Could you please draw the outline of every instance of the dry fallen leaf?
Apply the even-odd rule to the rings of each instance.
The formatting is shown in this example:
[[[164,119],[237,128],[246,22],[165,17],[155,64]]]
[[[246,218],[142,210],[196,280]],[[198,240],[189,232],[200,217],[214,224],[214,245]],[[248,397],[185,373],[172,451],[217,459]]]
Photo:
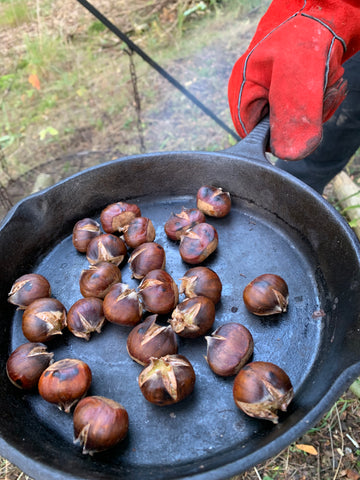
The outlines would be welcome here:
[[[346,471],[346,475],[348,479],[353,480],[359,480],[360,476],[360,474],[354,470],[347,469]]]
[[[28,78],[29,83],[35,88],[35,89],[40,90],[40,81],[37,75],[35,74],[30,74]]]
[[[312,445],[302,444],[295,444],[296,448],[307,453],[311,455],[318,455],[318,451]]]

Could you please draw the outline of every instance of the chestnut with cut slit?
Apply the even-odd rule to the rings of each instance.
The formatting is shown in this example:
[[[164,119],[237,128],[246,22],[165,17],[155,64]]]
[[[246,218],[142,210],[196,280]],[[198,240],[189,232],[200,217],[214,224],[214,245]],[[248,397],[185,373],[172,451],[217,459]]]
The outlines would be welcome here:
[[[169,323],[173,329],[179,336],[187,338],[194,338],[202,336],[210,330],[215,320],[215,305],[209,298],[202,296],[196,296],[198,297],[189,298],[178,304],[172,313]]]
[[[87,248],[86,253],[86,257],[90,264],[96,264],[103,261],[112,263],[118,267],[124,259],[127,253],[127,249],[125,244],[123,240],[116,236],[112,234],[101,234],[90,241]]]
[[[167,355],[176,354],[178,350],[178,346],[175,332],[172,330],[171,326],[161,326],[156,323],[157,313],[148,317],[141,323],[132,329],[127,338],[127,350],[130,357],[138,363],[145,366],[149,364],[151,357],[158,358]]]
[[[184,295],[189,298],[197,296],[204,296],[212,300],[216,304],[220,301],[222,289],[222,283],[218,275],[214,271],[207,267],[199,266],[187,270],[183,277],[180,279],[181,283],[179,289],[179,293]]]
[[[41,299],[34,300],[24,311],[22,319],[22,330],[25,337],[31,342],[46,342],[52,340],[55,336],[60,335],[67,324],[67,312],[63,304],[58,300],[54,298],[39,298]]]
[[[275,364],[268,362],[257,361],[245,365],[239,372],[235,378],[233,388],[233,395],[236,406],[248,415],[252,417],[271,421],[275,424],[278,423],[278,409],[285,412],[292,399],[294,394],[291,382],[285,371]]]
[[[138,292],[145,310],[152,313],[163,314],[168,314],[174,309],[178,302],[179,297],[177,285],[169,273],[161,269],[157,269],[149,272],[142,280],[138,288]]]
[[[167,221],[164,226],[164,230],[166,234],[170,239],[175,241],[180,239],[183,234],[197,224],[205,222],[205,216],[199,209],[195,208],[189,209],[183,208],[180,213],[172,213]]]
[[[35,273],[29,273],[31,274],[26,274],[20,277],[14,282],[8,295],[8,302],[15,305],[20,309],[24,309],[36,299],[50,297],[51,291],[50,283],[43,275]]]
[[[207,354],[205,358],[212,371],[218,375],[223,376],[231,376],[237,374],[240,369],[247,363],[253,353],[254,347],[254,343],[253,338],[249,330],[244,326],[238,323],[231,322],[222,325],[215,330],[210,336],[206,336],[207,346]]]
[[[113,447],[125,438],[128,432],[129,422],[128,414],[125,408],[119,403],[111,399],[101,396],[88,396],[79,401],[74,410],[73,418],[74,436],[74,443],[79,443],[83,448],[81,453],[92,455],[97,452],[107,450]]]
[[[96,297],[88,297],[77,300],[69,309],[67,317],[67,326],[71,333],[76,336],[84,339],[88,341],[90,338],[92,332],[100,333],[106,319],[105,318],[103,310],[103,301]]]
[[[31,390],[37,387],[39,379],[44,370],[49,366],[52,361],[54,354],[47,351],[47,346],[38,342],[29,342],[19,346],[12,352],[7,361],[6,366],[6,372],[9,379],[16,387],[25,390]]]
[[[125,202],[118,202],[109,205],[103,209],[100,216],[100,220],[103,230],[108,233],[122,232],[127,225],[136,217],[140,217],[141,213],[140,209],[137,205]]]
[[[243,292],[243,298],[246,308],[252,313],[256,315],[263,316],[271,315],[286,312],[288,304],[289,293],[287,283],[278,275],[266,273],[257,277],[246,286]]]
[[[133,326],[140,322],[142,317],[143,309],[139,296],[135,289],[131,289],[127,284],[121,283],[115,283],[110,289],[106,295],[103,303],[104,313],[107,320],[118,325]]]
[[[194,370],[190,362],[185,356],[176,354],[177,355],[169,355],[159,358],[150,358],[150,364],[139,374],[138,382],[142,393],[146,399],[148,401],[159,406],[171,405],[180,402],[190,395],[194,388],[196,378]]]
[[[71,409],[79,400],[85,396],[91,384],[92,378],[91,370],[87,364],[79,359],[65,358],[54,363],[47,368],[42,374],[39,380],[38,387],[41,397],[48,402],[57,405],[59,409],[69,413]]]
[[[103,299],[110,289],[112,285],[121,281],[122,278],[120,269],[114,264],[107,262],[101,262],[91,266],[87,269],[83,270],[80,275],[79,286],[80,284],[80,291],[83,297],[95,297]]]
[[[221,187],[217,187],[208,185],[204,185],[198,190],[196,199],[197,203],[197,208],[207,215],[214,217],[223,217],[229,214],[231,207],[231,200],[230,193],[223,191]]]
[[[216,250],[218,243],[218,234],[215,228],[211,225],[207,223],[199,223],[191,229],[187,231],[181,236],[179,249],[180,255],[184,262],[191,264],[197,264],[201,263],[205,260]]]
[[[84,253],[86,252],[88,245],[92,239],[100,235],[101,234],[100,225],[98,222],[90,218],[85,218],[78,221],[75,225],[73,229],[72,238],[72,242],[74,246],[79,252]]]

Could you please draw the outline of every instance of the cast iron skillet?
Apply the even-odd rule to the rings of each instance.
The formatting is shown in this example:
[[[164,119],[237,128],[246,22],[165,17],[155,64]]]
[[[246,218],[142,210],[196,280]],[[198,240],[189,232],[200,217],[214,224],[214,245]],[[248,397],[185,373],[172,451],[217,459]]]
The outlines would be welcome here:
[[[301,182],[268,164],[263,154],[269,125],[265,122],[233,149],[217,153],[201,152],[179,152],[141,155],[121,159],[89,169],[21,202],[10,212],[1,225],[0,244],[2,263],[1,287],[0,416],[0,453],[36,479],[168,480],[173,479],[226,479],[276,454],[310,428],[345,390],[360,373],[360,284],[360,251],[357,239],[340,215],[320,196]],[[159,408],[146,402],[137,386],[137,377],[142,367],[129,359],[124,346],[129,329],[108,323],[101,334],[95,334],[89,342],[74,337],[68,332],[49,345],[57,360],[67,357],[81,358],[89,364],[93,373],[93,383],[89,393],[111,397],[126,406],[131,420],[128,438],[112,451],[91,457],[82,455],[80,447],[72,444],[72,418],[33,394],[25,394],[11,385],[6,376],[5,365],[9,353],[25,340],[21,332],[21,313],[7,302],[7,295],[14,280],[24,273],[40,272],[50,280],[54,296],[68,308],[80,297],[78,282],[80,271],[87,266],[86,258],[71,245],[71,232],[76,221],[86,216],[97,218],[105,205],[121,200],[138,203],[144,216],[150,217],[156,226],[157,240],[167,251],[167,270],[177,282],[190,266],[180,260],[177,243],[167,240],[163,227],[171,212],[195,206],[195,194],[202,184],[218,185],[231,193],[233,204],[231,214],[223,219],[208,219],[219,232],[219,248],[204,264],[217,271],[223,283],[222,301],[218,306],[214,328],[228,321],[240,322],[251,330],[255,343],[254,360],[272,361],[282,367],[291,378],[296,396],[277,425],[247,417],[234,405],[232,397],[232,379],[219,378],[210,371],[204,359],[206,344],[204,339],[179,340],[179,351],[191,361],[198,376],[193,395],[177,405]],[[279,317],[259,318],[247,312],[242,301],[242,290],[248,282],[258,275],[267,272],[279,274],[288,282],[290,293],[289,311]],[[125,262],[122,266],[123,280],[136,287]]]

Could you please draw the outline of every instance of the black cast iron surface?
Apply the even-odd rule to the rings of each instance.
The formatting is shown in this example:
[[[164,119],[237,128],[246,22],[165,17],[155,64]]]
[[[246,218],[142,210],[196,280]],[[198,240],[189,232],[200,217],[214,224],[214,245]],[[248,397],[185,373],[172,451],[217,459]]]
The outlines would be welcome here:
[[[226,479],[275,454],[307,430],[332,404],[360,372],[359,353],[360,254],[357,240],[341,217],[319,196],[301,183],[256,158],[263,158],[265,128],[259,129],[239,150],[217,153],[193,152],[153,154],[123,159],[89,170],[20,203],[3,222],[0,232],[0,246],[4,265],[1,279],[0,422],[0,453],[36,479],[174,479],[179,478]],[[279,365],[287,372],[294,386],[295,398],[277,425],[247,417],[235,407],[232,397],[232,379],[219,378],[210,371],[205,361],[206,343],[204,339],[179,340],[179,352],[192,361],[197,377],[194,393],[178,405],[160,408],[145,402],[136,381],[142,367],[131,360],[126,351],[126,339],[130,329],[107,323],[101,334],[94,334],[89,342],[73,337],[69,332],[47,345],[55,354],[55,361],[65,357],[80,358],[88,363],[93,373],[92,394],[107,396],[122,403],[129,413],[130,425],[128,438],[112,451],[90,457],[82,455],[80,447],[72,444],[72,418],[44,401],[36,394],[25,394],[11,385],[5,375],[5,364],[10,351],[26,341],[21,332],[21,313],[5,301],[14,280],[24,273],[40,272],[50,280],[53,294],[68,308],[81,297],[78,281],[81,270],[88,265],[85,257],[74,249],[71,242],[71,231],[76,221],[86,216],[98,218],[103,207],[115,201],[127,200],[138,204],[144,216],[151,218],[156,228],[156,241],[164,246],[167,256],[166,269],[179,284],[182,276],[190,266],[180,260],[178,244],[167,239],[163,227],[170,213],[195,206],[196,191],[203,184],[218,185],[231,192],[233,204],[231,214],[223,219],[207,219],[219,232],[219,248],[204,264],[217,272],[223,283],[222,299],[217,308],[214,329],[225,322],[234,321],[246,325],[253,334],[255,345],[253,360],[270,361]],[[277,273],[287,281],[290,293],[288,313],[260,319],[247,312],[242,301],[242,290],[250,280],[261,273]],[[136,288],[138,281],[132,279],[125,261],[121,266],[123,281]]]

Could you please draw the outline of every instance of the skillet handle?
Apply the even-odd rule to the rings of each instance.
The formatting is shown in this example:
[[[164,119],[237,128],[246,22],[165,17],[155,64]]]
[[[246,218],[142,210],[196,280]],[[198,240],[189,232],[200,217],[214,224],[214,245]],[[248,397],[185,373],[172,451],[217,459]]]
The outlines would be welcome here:
[[[268,142],[270,131],[269,116],[266,116],[250,133],[250,134],[233,146],[223,150],[222,153],[234,155],[240,158],[249,159],[270,164],[265,155],[265,153]]]

